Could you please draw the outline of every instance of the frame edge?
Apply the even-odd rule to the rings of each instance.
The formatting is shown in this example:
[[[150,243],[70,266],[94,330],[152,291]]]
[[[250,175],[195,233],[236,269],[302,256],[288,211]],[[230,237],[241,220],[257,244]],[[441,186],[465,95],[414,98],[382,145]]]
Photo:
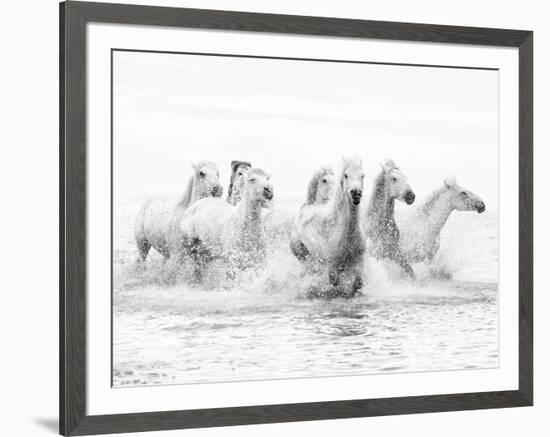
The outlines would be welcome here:
[[[519,367],[519,390],[525,398],[529,405],[533,405],[533,311],[533,36],[533,32],[529,32],[519,47],[519,96],[518,100],[519,108],[519,151],[519,257],[519,348],[520,352]]]
[[[78,1],[67,3],[72,10],[77,10],[86,20],[113,23],[155,25],[209,29],[277,33],[289,33],[307,35],[411,41],[519,47],[529,35],[531,31],[520,30],[417,23],[381,21],[358,19],[235,11],[127,4]]]
[[[61,435],[72,435],[86,417],[86,117],[86,85],[85,76],[86,20],[72,2],[60,2],[59,7],[59,70],[60,106],[59,110],[60,134],[59,142],[60,164],[59,174],[60,178],[60,276],[59,280],[60,340],[59,350],[60,356],[59,371],[60,383],[59,406],[60,410],[59,431]]]
[[[65,150],[64,132],[65,118],[65,95],[64,91],[65,77],[65,58],[64,54],[65,46],[65,4],[63,1],[59,6],[59,109],[58,107],[59,114],[59,435],[65,435],[66,429],[65,411],[66,405],[65,392],[66,388],[65,375],[65,325],[64,321],[65,317],[65,291],[64,286],[65,280],[65,265],[64,261],[65,249],[65,240],[64,236],[65,228],[64,195],[65,181],[64,174],[65,162],[64,158]]]

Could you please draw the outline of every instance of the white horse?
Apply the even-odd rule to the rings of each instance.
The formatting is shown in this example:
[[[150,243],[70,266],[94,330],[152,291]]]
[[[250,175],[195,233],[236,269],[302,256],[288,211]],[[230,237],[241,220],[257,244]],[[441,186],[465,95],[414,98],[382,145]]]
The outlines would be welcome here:
[[[190,178],[183,196],[178,200],[162,197],[154,197],[147,200],[139,210],[134,222],[134,234],[139,254],[138,263],[144,263],[151,248],[153,248],[163,256],[166,261],[173,253],[180,238],[180,233],[177,224],[186,209],[196,201],[206,197],[221,197],[223,189],[219,181],[219,172],[217,166],[209,161],[202,161],[193,165],[193,174]]]
[[[246,173],[250,170],[251,166],[250,162],[245,161],[233,160],[231,163],[231,171],[230,182],[228,188],[228,192],[227,201],[232,205],[236,205],[241,199],[241,191],[244,180]]]
[[[229,263],[229,275],[236,271],[259,265],[264,262],[266,249],[265,236],[262,221],[262,209],[274,196],[273,188],[270,182],[270,176],[260,169],[251,168],[244,177],[244,184],[242,188],[242,197],[239,203],[234,206],[220,199],[210,198],[200,200],[187,209],[179,223],[179,228],[182,234],[182,242],[184,250],[195,262],[195,275],[201,277],[203,267],[214,259],[221,258]]]
[[[336,191],[330,200],[326,203],[305,203],[298,212],[292,231],[290,241],[291,252],[312,271],[327,268],[329,282],[335,288],[331,294],[347,297],[353,297],[363,286],[363,260],[365,249],[365,239],[359,218],[359,211],[362,195],[364,174],[361,161],[357,156],[342,159],[342,166],[337,183]]]
[[[264,218],[265,229],[267,238],[271,245],[275,245],[278,243],[288,243],[297,212],[296,208],[276,206],[274,205],[266,210]],[[328,202],[332,196],[336,182],[333,170],[329,167],[321,167],[313,176],[308,186],[306,204],[324,204]]]
[[[440,234],[452,211],[476,211],[480,213],[485,212],[485,203],[476,195],[458,185],[455,179],[450,177],[445,179],[443,187],[431,194],[423,204],[417,208],[411,217],[402,223],[400,246],[401,252],[407,261],[412,263],[433,260],[440,246]]]
[[[382,166],[382,170],[375,180],[375,184],[366,213],[365,226],[369,249],[369,254],[379,259],[388,258],[398,263],[408,275],[414,278],[414,272],[401,253],[399,248],[400,232],[394,219],[394,205],[396,199],[403,201],[409,205],[415,201],[415,195],[407,181],[406,175],[398,168],[393,160],[389,160]]]

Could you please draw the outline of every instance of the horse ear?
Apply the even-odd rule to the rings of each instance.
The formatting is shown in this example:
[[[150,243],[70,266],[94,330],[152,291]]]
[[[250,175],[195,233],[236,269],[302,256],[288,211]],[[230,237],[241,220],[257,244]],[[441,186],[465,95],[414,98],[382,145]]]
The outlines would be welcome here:
[[[456,187],[456,178],[453,176],[449,176],[445,178],[444,183],[447,188],[453,188],[455,185]]]
[[[382,167],[383,172],[387,174],[388,173],[391,171],[392,167],[388,166],[388,162],[384,163],[385,164],[380,163],[381,169]]]

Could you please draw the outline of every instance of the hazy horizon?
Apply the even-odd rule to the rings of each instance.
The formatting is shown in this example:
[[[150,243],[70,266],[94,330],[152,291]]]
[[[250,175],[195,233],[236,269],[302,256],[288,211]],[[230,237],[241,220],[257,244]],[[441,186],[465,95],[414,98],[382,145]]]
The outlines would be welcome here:
[[[191,173],[191,163],[205,159],[214,161],[219,167],[225,190],[229,176],[229,162],[234,159],[248,160],[272,174],[276,195],[281,197],[304,195],[307,183],[315,169],[322,165],[337,165],[341,156],[355,152],[363,159],[368,187],[380,168],[379,164],[388,158],[393,158],[406,174],[418,197],[422,198],[441,186],[446,175],[454,175],[459,183],[484,198],[491,208],[498,200],[498,71],[364,64],[355,64],[135,52],[114,52],[114,172],[115,196],[120,196],[182,191]]]

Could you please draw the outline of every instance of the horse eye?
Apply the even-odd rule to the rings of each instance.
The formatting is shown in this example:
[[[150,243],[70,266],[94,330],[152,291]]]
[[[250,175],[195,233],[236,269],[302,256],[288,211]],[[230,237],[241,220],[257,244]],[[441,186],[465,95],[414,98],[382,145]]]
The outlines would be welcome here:
[[[327,180],[326,179],[322,179],[322,183],[327,183]]]
[[[240,172],[239,171],[238,176],[242,176],[243,174],[244,173]]]
[[[348,177],[348,175],[346,174],[344,174],[345,179],[349,178]]]
[[[201,177],[205,177],[206,175],[203,171],[199,171],[201,172],[199,173]]]
[[[249,179],[250,182],[254,182],[257,180],[254,178]]]
[[[463,191],[464,192],[459,193],[463,196],[466,196],[467,194],[467,193]]]

